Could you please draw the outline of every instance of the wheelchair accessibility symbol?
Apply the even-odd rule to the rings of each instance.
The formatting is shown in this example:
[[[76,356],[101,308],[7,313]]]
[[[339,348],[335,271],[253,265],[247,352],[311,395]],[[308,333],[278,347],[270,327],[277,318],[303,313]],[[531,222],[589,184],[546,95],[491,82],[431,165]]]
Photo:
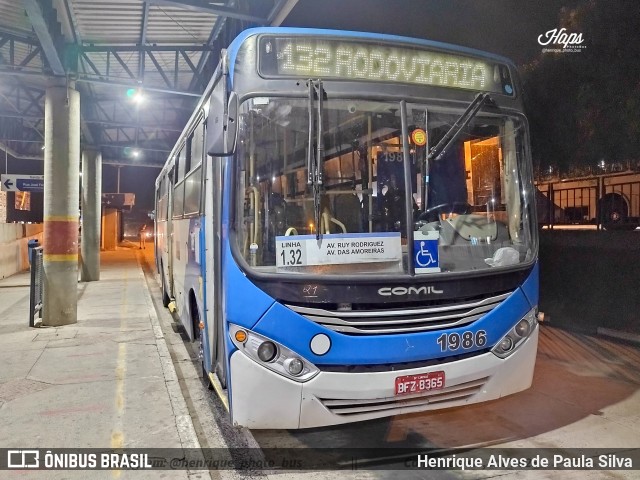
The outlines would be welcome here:
[[[430,231],[430,232],[423,233],[417,230],[414,234],[414,265],[416,274],[425,273],[440,272],[441,270],[439,264],[439,252],[438,248],[439,240],[439,233]]]
[[[420,247],[416,254],[416,266],[421,267],[428,267],[434,264],[437,266],[437,260],[433,258],[432,254],[426,247],[426,241],[419,241]]]

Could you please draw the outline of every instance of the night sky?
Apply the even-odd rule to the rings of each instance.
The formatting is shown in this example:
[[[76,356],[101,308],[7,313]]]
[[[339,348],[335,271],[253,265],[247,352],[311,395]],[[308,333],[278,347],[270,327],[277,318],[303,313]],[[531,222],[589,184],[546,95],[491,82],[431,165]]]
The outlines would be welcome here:
[[[528,63],[540,53],[541,48],[537,41],[539,35],[558,26],[558,16],[562,6],[573,7],[586,2],[578,0],[300,0],[282,26],[309,27],[367,31],[401,35],[445,42],[487,51],[508,57],[518,64]]]

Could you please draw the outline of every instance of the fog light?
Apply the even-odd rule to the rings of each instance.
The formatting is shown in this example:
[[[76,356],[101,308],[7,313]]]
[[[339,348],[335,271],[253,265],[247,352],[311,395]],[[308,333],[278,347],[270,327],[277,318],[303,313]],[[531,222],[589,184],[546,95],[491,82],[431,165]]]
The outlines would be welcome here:
[[[528,335],[531,327],[527,319],[523,319],[518,322],[518,323],[515,328],[515,333],[520,337],[524,337]]]
[[[291,375],[296,376],[300,374],[303,370],[304,366],[303,362],[298,358],[294,358],[289,361],[288,366],[288,370]]]
[[[273,360],[277,353],[277,349],[274,343],[269,341],[265,341],[258,347],[257,354],[260,359],[265,362],[269,362]]]
[[[511,338],[507,336],[503,338],[499,345],[499,347],[503,352],[507,352],[511,350],[513,346],[513,342]]]

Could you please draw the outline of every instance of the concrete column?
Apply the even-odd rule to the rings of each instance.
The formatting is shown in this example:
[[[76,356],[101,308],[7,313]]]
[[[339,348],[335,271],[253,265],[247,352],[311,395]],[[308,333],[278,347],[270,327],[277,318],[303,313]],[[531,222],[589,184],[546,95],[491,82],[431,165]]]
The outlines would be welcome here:
[[[100,280],[100,239],[102,179],[102,163],[101,152],[97,150],[84,150],[82,156],[82,202],[81,207],[82,211],[81,220],[81,280],[85,282]]]
[[[79,173],[80,151],[80,94],[64,79],[56,80],[47,87],[45,101],[44,199],[44,235],[43,246],[44,274],[43,325],[56,326],[77,323],[78,232],[79,220]]]

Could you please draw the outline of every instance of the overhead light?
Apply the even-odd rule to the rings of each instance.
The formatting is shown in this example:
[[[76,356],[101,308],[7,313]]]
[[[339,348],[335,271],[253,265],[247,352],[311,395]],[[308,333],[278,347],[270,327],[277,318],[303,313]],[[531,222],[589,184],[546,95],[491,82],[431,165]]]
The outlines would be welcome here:
[[[139,105],[144,102],[145,97],[144,96],[142,89],[139,89],[129,88],[126,93],[128,98],[130,99],[135,103]]]
[[[45,150],[45,145],[42,145],[41,150]]]
[[[140,150],[136,148],[132,150],[131,154],[134,158],[138,158],[140,155]]]

